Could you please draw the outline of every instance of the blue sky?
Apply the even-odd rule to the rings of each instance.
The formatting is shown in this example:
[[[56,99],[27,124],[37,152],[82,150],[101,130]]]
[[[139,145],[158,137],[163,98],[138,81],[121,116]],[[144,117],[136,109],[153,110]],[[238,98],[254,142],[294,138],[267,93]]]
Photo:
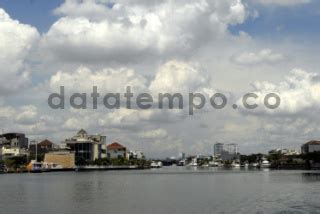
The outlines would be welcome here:
[[[314,1],[308,4],[297,5],[289,7],[269,6],[253,5],[259,13],[259,17],[255,19],[249,19],[243,24],[234,26],[230,28],[232,32],[244,31],[250,34],[251,36],[266,39],[274,38],[276,39],[287,38],[288,36],[300,39],[309,38],[317,39],[320,33],[320,1]]]
[[[27,24],[37,27],[39,32],[44,32],[48,30],[51,24],[52,24],[59,18],[54,15],[52,11],[65,1],[61,0],[0,0],[0,7],[5,9],[11,17],[20,21]]]
[[[286,37],[287,36],[310,39],[319,36],[320,32],[320,1],[313,1],[312,3],[293,6],[291,7],[266,6],[256,5],[250,5],[259,11],[259,17],[255,19],[249,19],[243,24],[230,27],[231,32],[236,33],[240,31],[244,31],[250,34],[251,36],[265,39]],[[53,10],[63,3],[65,0],[0,0],[0,7],[4,8],[11,17],[27,24],[37,27],[38,31],[42,33],[47,31],[49,28],[59,17],[53,14]]]

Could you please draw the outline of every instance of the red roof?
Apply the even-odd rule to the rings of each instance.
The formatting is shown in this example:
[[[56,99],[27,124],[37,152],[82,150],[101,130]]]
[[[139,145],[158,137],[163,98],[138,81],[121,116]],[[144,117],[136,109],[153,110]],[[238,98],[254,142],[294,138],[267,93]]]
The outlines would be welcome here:
[[[38,146],[51,146],[54,144],[52,142],[46,139],[46,140],[43,141],[39,143],[38,142]]]
[[[118,149],[127,148],[122,145],[116,142],[113,143],[107,146],[108,149]]]

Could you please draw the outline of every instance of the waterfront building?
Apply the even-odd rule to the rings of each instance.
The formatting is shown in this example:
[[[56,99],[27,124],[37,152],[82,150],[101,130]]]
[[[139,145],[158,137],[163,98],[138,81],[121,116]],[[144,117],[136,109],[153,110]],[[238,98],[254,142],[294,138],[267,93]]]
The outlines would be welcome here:
[[[113,143],[107,146],[107,158],[111,159],[118,158],[125,158],[127,157],[126,152],[127,154],[127,148],[122,145],[116,142]]]
[[[218,143],[214,144],[214,156],[221,156],[221,155],[224,150],[224,144],[222,143]]]
[[[76,154],[65,151],[56,151],[58,152],[54,152],[46,153],[44,158],[44,162],[58,165],[62,166],[63,169],[71,169],[75,168],[75,155]]]
[[[65,140],[62,144],[65,144],[67,148],[75,154],[75,158],[76,162],[79,161],[93,161],[97,159],[100,159],[107,156],[102,152],[105,152],[106,136],[98,135],[88,135],[86,131],[82,129],[76,134],[76,135],[70,138]]]
[[[57,146],[49,140],[46,139],[38,143],[34,141],[31,141],[29,146],[29,150],[30,154],[35,154],[37,153],[39,155],[44,155],[44,154],[54,150],[58,147]]]
[[[318,141],[312,140],[314,141],[310,141],[306,143],[301,146],[301,152],[304,154],[316,152],[320,152],[320,141]]]
[[[1,150],[0,148],[1,153],[0,154],[0,158],[3,159],[20,156],[28,156],[29,154],[27,148],[28,150],[28,138],[25,137],[25,134],[19,133],[8,133],[0,135],[0,144]]]
[[[8,147],[13,148],[19,148],[28,149],[28,138],[25,137],[25,134],[21,133],[8,133],[0,135],[0,141],[2,145],[8,148]]]
[[[214,146],[214,156],[217,158],[219,158],[224,161],[232,160],[240,158],[239,157],[239,156],[237,144],[230,144],[216,143]]]
[[[226,143],[225,148],[224,150],[228,152],[230,154],[237,154],[238,152],[237,144],[227,144]]]
[[[28,150],[24,149],[25,148],[11,147],[2,147],[1,152],[1,158],[3,159],[12,158],[10,157],[24,156],[28,156],[29,154]]]
[[[137,159],[144,159],[145,157],[143,153],[144,152],[138,151],[130,151],[132,150],[128,151],[126,155],[128,156],[126,157],[128,160]]]
[[[288,156],[295,155],[299,155],[302,153],[300,152],[299,151],[295,149],[291,149],[283,148],[284,149],[279,148],[277,149],[271,150],[269,151],[269,155],[279,154]]]

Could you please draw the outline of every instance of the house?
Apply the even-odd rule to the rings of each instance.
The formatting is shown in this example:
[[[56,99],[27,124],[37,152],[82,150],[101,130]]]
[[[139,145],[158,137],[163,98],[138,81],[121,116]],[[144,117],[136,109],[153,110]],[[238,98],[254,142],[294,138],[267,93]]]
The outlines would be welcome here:
[[[25,137],[25,134],[21,133],[8,133],[0,135],[0,141],[3,146],[9,148],[7,147],[12,147],[19,148],[28,149],[28,138]]]
[[[318,141],[312,140],[314,141],[310,141],[306,143],[301,146],[301,153],[304,154],[316,152],[320,152],[320,141]]]
[[[56,147],[54,143],[53,143],[49,140],[46,139],[38,143],[30,144],[29,148],[30,154],[34,154],[36,153],[41,155],[42,154],[48,153],[49,152],[55,149]]]
[[[65,145],[71,151],[75,153],[75,158],[76,162],[83,161],[92,161],[106,157],[106,154],[104,154],[106,141],[106,136],[98,135],[90,135],[83,129],[81,129],[76,135],[70,138],[61,143]]]
[[[127,151],[126,147],[125,147],[122,145],[116,142],[113,143],[107,146],[107,157],[110,159],[118,158],[122,158],[126,159],[126,155]]]
[[[0,139],[1,155],[0,153],[1,159],[4,159],[19,156],[28,156],[29,154],[27,150],[28,148],[28,138],[25,137],[25,134],[19,133],[8,133],[0,135]]]
[[[130,151],[132,150],[128,151],[126,155],[128,156],[126,158],[129,160],[134,160],[132,159],[138,160],[136,159],[140,160],[138,159],[144,159],[145,157],[143,153],[144,152],[138,151]]]

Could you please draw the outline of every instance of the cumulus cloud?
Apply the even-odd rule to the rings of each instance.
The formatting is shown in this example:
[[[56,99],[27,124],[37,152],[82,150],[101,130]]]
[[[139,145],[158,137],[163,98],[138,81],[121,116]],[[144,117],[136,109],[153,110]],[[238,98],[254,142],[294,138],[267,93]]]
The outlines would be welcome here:
[[[158,129],[150,130],[141,132],[139,133],[139,137],[144,138],[166,138],[168,135],[167,130],[163,129],[164,128],[160,128]]]
[[[32,48],[33,44],[39,39],[39,35],[36,29],[28,25],[22,24],[15,20],[11,19],[9,15],[2,9],[0,7],[0,53],[1,51],[0,60],[0,65],[1,63],[0,72],[1,77],[0,82],[0,93],[4,94],[10,92],[15,92],[24,87],[30,83],[30,75],[25,64],[26,59]]]
[[[33,135],[37,134],[39,135],[48,134],[58,130],[58,124],[60,120],[51,116],[44,114],[40,113],[37,107],[33,105],[23,105],[19,107],[15,107],[7,105],[0,105],[0,121],[3,125],[2,127],[3,131],[10,132],[20,132],[28,134],[33,134]]]
[[[261,106],[255,110],[248,110],[244,112],[249,113],[276,114],[291,115],[298,114],[303,112],[307,113],[311,109],[315,110],[319,110],[320,102],[320,78],[319,74],[313,73],[309,73],[300,69],[296,69],[292,71],[291,70],[291,74],[285,78],[285,80],[277,84],[272,83],[267,81],[263,82],[255,82],[253,85],[253,93],[257,94],[258,98],[251,101]],[[281,102],[280,106],[276,109],[272,110],[264,107],[264,97],[269,93],[275,93],[280,96]],[[241,99],[237,102],[241,105]]]
[[[73,71],[59,71],[50,78],[49,85],[50,90],[57,92],[60,86],[64,86],[67,94],[76,93],[74,92],[83,93],[87,93],[89,97],[91,92],[92,94],[93,86],[97,86],[98,92],[105,93],[123,93],[126,91],[126,87],[130,86],[133,92],[140,92],[146,89],[147,80],[143,76],[139,74],[135,71],[131,69],[125,68],[114,69],[110,68],[106,68],[101,70],[93,71],[86,67],[82,66],[77,69]]]
[[[258,2],[264,5],[270,5],[287,6],[293,6],[297,5],[310,3],[313,0],[258,0]]]
[[[271,49],[264,49],[260,51],[255,53],[256,52],[245,52],[238,54],[234,55],[231,59],[234,63],[242,65],[254,65],[267,64],[271,64],[278,63],[285,60],[286,58],[282,54],[273,52]]]
[[[197,67],[197,66],[173,60],[166,63],[161,66],[157,72],[154,79],[151,83],[149,88],[151,92],[160,93],[182,93],[186,94],[190,92],[194,92],[201,88],[205,87],[209,85],[209,80],[208,76]]]
[[[135,61],[152,56],[166,56],[184,54],[182,55],[190,54],[196,49],[202,46],[204,43],[228,36],[228,26],[243,23],[247,16],[244,4],[239,0],[217,1],[180,1],[160,1],[154,6],[140,2],[134,3],[127,1],[121,1],[108,6],[104,4],[100,4],[93,0],[87,1],[68,0],[55,10],[56,14],[65,15],[50,27],[49,31],[44,36],[41,43],[43,48],[47,50],[50,56],[61,60],[91,63],[105,61],[126,62]]]

